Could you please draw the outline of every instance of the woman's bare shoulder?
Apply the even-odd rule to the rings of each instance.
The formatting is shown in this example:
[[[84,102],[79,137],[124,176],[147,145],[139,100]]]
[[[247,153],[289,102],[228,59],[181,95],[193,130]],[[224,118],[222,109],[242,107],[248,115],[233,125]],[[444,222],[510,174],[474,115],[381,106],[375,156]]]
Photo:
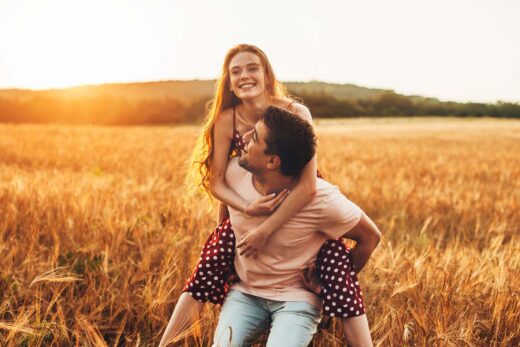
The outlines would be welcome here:
[[[232,137],[233,131],[233,108],[228,108],[220,113],[217,118],[215,122],[215,131],[224,133],[230,137]]]

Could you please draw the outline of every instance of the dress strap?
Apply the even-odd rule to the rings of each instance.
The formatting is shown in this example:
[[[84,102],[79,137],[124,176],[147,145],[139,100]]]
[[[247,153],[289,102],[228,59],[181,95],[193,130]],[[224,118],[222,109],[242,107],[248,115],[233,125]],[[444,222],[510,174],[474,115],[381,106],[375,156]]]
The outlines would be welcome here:
[[[234,104],[233,109],[233,138],[235,137],[238,132],[237,133],[236,126],[236,119],[235,121],[236,115],[236,107]]]

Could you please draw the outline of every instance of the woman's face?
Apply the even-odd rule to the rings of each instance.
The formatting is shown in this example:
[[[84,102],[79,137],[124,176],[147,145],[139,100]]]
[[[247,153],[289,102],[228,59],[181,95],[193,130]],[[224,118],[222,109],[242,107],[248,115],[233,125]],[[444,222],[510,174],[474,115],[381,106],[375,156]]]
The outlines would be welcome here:
[[[239,52],[231,60],[229,65],[230,87],[232,92],[240,99],[248,99],[257,97],[263,95],[266,90],[265,72],[263,65],[260,59],[256,54],[249,52]]]

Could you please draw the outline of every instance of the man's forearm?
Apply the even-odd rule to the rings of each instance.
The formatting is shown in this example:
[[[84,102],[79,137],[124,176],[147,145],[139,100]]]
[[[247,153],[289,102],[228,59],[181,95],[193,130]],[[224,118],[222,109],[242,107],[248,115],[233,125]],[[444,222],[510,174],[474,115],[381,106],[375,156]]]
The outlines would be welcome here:
[[[355,247],[351,249],[352,258],[354,265],[356,273],[359,273],[364,267],[370,258],[371,255],[377,246],[377,243],[364,244],[358,243]]]

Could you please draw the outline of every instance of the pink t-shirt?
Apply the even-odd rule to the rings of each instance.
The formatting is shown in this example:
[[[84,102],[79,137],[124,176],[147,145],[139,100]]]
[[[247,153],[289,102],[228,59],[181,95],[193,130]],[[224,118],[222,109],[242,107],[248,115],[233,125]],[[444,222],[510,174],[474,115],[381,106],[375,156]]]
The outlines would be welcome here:
[[[266,245],[258,254],[257,258],[241,256],[236,251],[235,262],[236,271],[242,281],[236,284],[231,288],[260,297],[280,301],[306,301],[321,309],[321,299],[306,289],[300,279],[300,275],[307,266],[315,261],[320,248],[327,239],[337,239],[356,226],[362,215],[361,209],[345,197],[337,187],[321,179],[317,179],[317,193],[312,201],[301,210],[282,227],[271,235]],[[262,196],[254,187],[252,174],[239,166],[236,158],[231,158],[226,173],[226,180],[237,194],[247,201],[254,201]],[[238,210],[229,207],[231,223],[238,242],[246,231],[259,226],[268,216],[254,217],[248,216]]]

